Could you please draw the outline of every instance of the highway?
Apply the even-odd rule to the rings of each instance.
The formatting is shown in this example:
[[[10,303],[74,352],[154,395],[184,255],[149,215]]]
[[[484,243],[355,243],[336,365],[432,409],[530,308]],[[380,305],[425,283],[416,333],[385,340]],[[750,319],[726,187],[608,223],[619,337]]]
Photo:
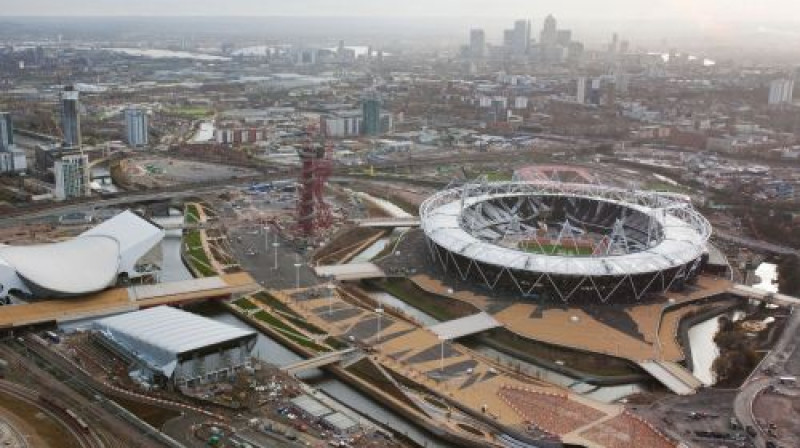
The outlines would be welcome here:
[[[786,372],[786,362],[792,357],[800,356],[800,314],[795,308],[779,340],[774,347],[740,388],[734,403],[734,412],[736,417],[743,426],[751,426],[756,429],[758,435],[755,439],[755,443],[758,448],[766,448],[765,432],[756,423],[756,418],[753,414],[753,403],[757,396],[768,387],[779,384],[779,376],[784,375],[794,375],[799,372]],[[770,369],[772,374],[766,374],[765,369]]]

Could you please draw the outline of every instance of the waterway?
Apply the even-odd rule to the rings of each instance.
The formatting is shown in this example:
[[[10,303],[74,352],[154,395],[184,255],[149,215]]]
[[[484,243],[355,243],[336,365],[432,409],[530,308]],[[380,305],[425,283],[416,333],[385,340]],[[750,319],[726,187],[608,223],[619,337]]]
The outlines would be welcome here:
[[[181,257],[182,229],[175,229],[173,230],[167,230],[161,244],[162,254],[162,261],[160,278],[161,282],[170,282],[193,279],[193,277],[189,270],[185,266]],[[175,224],[181,224],[183,221],[183,215],[181,211],[177,209],[169,209],[170,217],[156,217],[152,220],[160,225]]]
[[[388,428],[405,435],[421,446],[436,448],[448,448],[453,446],[437,439],[413,425],[402,417],[385,408],[375,401],[329,374],[319,369],[313,369],[297,375],[301,380],[323,392],[369,419],[383,424]],[[259,332],[253,356],[266,362],[278,365],[284,365],[299,361],[301,357],[268,336]],[[205,314],[212,319],[242,328],[252,329],[248,323],[242,321],[229,312],[221,308],[210,308]]]
[[[693,375],[705,385],[709,386],[715,384],[714,374],[712,368],[713,363],[719,354],[719,349],[714,341],[714,337],[719,329],[719,315],[691,327],[688,331],[688,336],[691,348],[693,367]]]

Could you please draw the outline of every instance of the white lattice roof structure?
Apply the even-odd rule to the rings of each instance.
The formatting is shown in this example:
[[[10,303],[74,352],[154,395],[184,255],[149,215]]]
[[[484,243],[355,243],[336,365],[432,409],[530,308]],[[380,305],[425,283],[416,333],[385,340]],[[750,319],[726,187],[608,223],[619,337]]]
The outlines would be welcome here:
[[[455,271],[463,280],[473,277],[493,288],[503,275],[524,294],[540,289],[544,284],[565,301],[582,289],[593,289],[600,301],[606,301],[620,286],[601,288],[596,285],[598,278],[608,283],[609,279],[648,278],[640,287],[633,287],[637,299],[656,284],[666,289],[678,278],[687,279],[694,273],[704,254],[711,227],[707,220],[693,208],[687,198],[677,195],[629,190],[605,186],[551,182],[497,182],[466,185],[438,192],[423,202],[420,209],[421,225],[436,260],[447,270]],[[591,254],[551,254],[531,252],[497,243],[510,233],[541,233],[541,229],[531,223],[532,217],[556,203],[566,209],[586,208],[584,221],[574,216],[565,217],[564,228],[578,233],[581,225],[600,229],[600,224],[591,221],[603,213],[607,221],[606,250],[592,249]]]

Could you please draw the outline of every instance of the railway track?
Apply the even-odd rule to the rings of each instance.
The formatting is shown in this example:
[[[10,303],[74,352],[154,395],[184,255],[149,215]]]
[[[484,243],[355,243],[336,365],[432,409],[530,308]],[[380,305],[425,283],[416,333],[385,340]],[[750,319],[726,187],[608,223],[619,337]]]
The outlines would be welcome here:
[[[74,412],[62,407],[51,400],[45,399],[36,392],[19,385],[4,380],[0,380],[0,391],[39,409],[48,415],[68,430],[78,442],[82,448],[105,448],[103,444],[93,435],[89,427]]]

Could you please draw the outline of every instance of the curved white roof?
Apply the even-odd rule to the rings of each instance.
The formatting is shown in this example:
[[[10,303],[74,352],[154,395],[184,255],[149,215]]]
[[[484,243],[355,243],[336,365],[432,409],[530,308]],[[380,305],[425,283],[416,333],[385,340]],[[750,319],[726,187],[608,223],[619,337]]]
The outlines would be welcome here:
[[[535,185],[520,183],[499,183],[493,185],[489,193],[472,196],[460,189],[447,190],[436,194],[425,201],[421,207],[421,225],[427,237],[437,245],[453,253],[487,264],[518,270],[570,276],[582,275],[609,276],[652,273],[678,267],[692,262],[703,254],[710,228],[704,218],[692,210],[691,219],[684,219],[672,213],[652,213],[664,230],[663,239],[656,245],[640,252],[612,256],[580,257],[536,254],[503,247],[477,238],[461,227],[460,220],[462,210],[480,202],[500,197],[536,194]],[[653,210],[662,208],[603,196],[597,196],[568,183],[570,195],[615,203],[650,214]],[[661,195],[655,202],[670,199]],[[542,194],[557,194],[551,190]],[[597,189],[595,185],[586,188]]]
[[[13,266],[19,276],[28,282],[43,289],[64,294],[78,294],[101,290],[114,283],[119,265],[119,243],[109,236],[92,236],[78,238],[64,242],[27,246],[8,246],[0,247],[0,257],[7,264]]]
[[[119,273],[131,271],[139,259],[159,243],[165,231],[130,211],[125,211],[71,240],[56,243],[22,246],[0,246],[0,266],[13,269],[17,283],[21,279],[34,293],[61,296],[70,296],[87,294],[99,291],[114,284]]]

